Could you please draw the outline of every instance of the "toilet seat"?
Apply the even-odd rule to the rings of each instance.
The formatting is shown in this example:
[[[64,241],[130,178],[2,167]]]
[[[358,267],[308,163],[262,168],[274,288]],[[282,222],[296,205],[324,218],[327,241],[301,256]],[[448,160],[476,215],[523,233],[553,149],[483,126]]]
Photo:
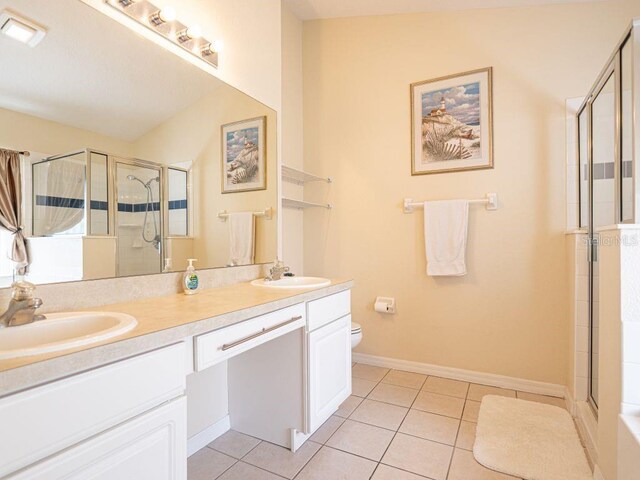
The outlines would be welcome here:
[[[351,325],[351,333],[354,334],[360,333],[362,331],[361,326],[361,325],[355,322],[352,322]]]

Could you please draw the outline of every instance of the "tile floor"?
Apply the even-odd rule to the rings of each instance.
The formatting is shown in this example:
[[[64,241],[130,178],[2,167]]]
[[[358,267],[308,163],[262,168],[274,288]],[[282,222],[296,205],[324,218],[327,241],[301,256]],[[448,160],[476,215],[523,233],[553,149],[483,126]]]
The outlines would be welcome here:
[[[512,480],[516,478],[484,468],[474,460],[472,451],[479,406],[484,395],[495,394],[542,402],[565,407],[563,399],[526,393],[360,364],[353,364],[353,393],[333,416],[294,454],[284,448],[232,431],[228,432],[188,459],[189,480],[348,480]]]

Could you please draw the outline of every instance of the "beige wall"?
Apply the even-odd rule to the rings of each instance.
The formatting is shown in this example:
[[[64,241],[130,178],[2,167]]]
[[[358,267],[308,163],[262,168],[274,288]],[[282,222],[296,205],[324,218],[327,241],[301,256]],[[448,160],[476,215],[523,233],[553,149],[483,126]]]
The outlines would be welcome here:
[[[283,3],[282,10],[282,100],[281,127],[282,147],[281,164],[298,169],[303,169],[303,118],[302,44],[303,24]],[[282,218],[282,258],[292,271],[298,274],[303,274],[303,230],[304,212],[296,209],[281,209],[280,214]],[[287,182],[282,182],[281,187],[282,196],[295,199],[303,199],[303,187]]]
[[[68,126],[51,121],[5,109],[0,109],[0,148],[4,148],[36,152],[48,155],[53,155],[65,153],[89,147],[99,150],[117,153],[121,155],[128,156],[131,152],[131,144],[125,141],[121,141],[114,138],[85,130]]]
[[[585,95],[631,18],[640,14],[640,4],[634,0],[601,3],[325,20],[304,23],[304,137],[305,167],[335,178],[329,198],[336,208],[331,212],[305,213],[305,269],[307,273],[354,278],[353,319],[363,324],[364,338],[358,352],[561,384],[567,384],[569,323],[566,298],[568,293],[564,237],[565,99]],[[494,110],[495,170],[412,177],[410,173],[410,140],[409,83],[488,66],[494,67]],[[490,191],[500,194],[500,210],[490,213],[477,206],[471,207],[467,256],[469,275],[459,278],[426,277],[422,215],[403,215],[401,205],[403,197],[418,199],[477,198]],[[376,295],[396,296],[399,314],[392,316],[374,314],[372,304]]]
[[[205,267],[224,266],[229,263],[229,222],[224,222],[217,218],[218,212],[261,211],[269,207],[277,211],[277,148],[276,115],[273,110],[238,90],[222,84],[211,93],[140,138],[134,144],[136,157],[166,164],[192,162],[194,235],[193,254],[198,260],[198,265]],[[266,155],[267,169],[266,174],[267,190],[221,194],[221,126],[225,124],[266,115]],[[276,219],[256,218],[256,240],[255,263],[271,262],[277,256],[277,224]],[[174,264],[173,269],[184,270],[185,266],[181,264]]]

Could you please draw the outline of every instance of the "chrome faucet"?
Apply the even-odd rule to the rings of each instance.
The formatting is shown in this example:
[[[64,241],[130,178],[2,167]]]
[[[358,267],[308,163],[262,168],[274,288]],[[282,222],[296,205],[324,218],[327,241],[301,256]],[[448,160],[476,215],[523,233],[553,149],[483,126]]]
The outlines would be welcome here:
[[[281,260],[276,259],[273,266],[269,269],[269,275],[264,279],[267,281],[273,281],[280,280],[284,274],[290,271],[290,267],[285,266]]]
[[[42,299],[34,297],[35,285],[26,281],[15,282],[12,286],[12,297],[6,311],[0,317],[0,329],[28,324],[36,321],[45,319],[45,315],[35,315],[35,311],[43,304]]]

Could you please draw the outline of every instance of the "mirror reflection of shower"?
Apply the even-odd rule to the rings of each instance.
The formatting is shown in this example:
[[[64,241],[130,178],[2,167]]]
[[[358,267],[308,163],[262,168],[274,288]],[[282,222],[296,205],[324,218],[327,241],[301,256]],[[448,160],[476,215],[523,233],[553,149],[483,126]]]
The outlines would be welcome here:
[[[154,211],[154,205],[153,192],[151,186],[151,182],[160,182],[159,176],[152,178],[148,181],[146,183],[134,175],[128,175],[127,179],[131,181],[138,181],[146,190],[147,200],[145,206],[145,213],[142,228],[142,237],[145,242],[150,243],[159,251],[161,246],[161,238],[159,232],[157,219],[155,214],[151,215],[153,226],[154,235],[150,238],[147,237],[147,227],[149,210]]]
[[[117,261],[117,271],[119,276],[161,273],[163,265],[162,258],[164,254],[162,202],[164,197],[162,193],[162,180],[161,167],[140,161],[119,158],[115,160],[116,176],[117,207],[116,212]]]

